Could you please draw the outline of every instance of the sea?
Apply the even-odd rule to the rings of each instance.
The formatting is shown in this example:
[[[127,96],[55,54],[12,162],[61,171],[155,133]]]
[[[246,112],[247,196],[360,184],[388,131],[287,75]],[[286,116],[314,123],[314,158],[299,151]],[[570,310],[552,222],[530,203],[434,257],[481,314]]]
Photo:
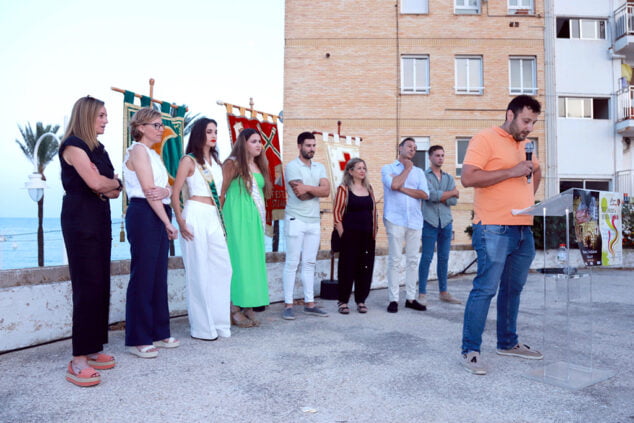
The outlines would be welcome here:
[[[17,269],[38,267],[37,231],[38,227],[37,218],[11,217],[0,217],[0,269]],[[49,267],[68,264],[61,229],[61,223],[59,218],[43,218],[44,244],[44,265]],[[112,247],[111,260],[121,260],[130,259],[130,247],[126,237],[122,242],[119,235],[124,226],[122,219],[112,219]],[[180,241],[175,240],[174,245],[174,256],[181,256]],[[265,251],[272,251],[272,239],[265,236]],[[280,242],[280,247],[283,248],[283,236]]]

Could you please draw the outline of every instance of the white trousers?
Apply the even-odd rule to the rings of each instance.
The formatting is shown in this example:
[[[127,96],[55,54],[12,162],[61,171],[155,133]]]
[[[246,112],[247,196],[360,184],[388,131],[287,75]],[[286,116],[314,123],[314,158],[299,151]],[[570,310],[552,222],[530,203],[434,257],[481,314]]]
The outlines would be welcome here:
[[[416,299],[417,290],[418,264],[420,256],[420,252],[422,229],[413,229],[402,226],[396,225],[384,219],[384,223],[388,238],[388,271],[387,275],[388,283],[388,298],[390,302],[394,301],[399,302],[399,287],[401,279],[399,275],[403,274],[403,246],[405,243],[405,255],[406,259],[405,276],[406,300],[412,300]]]
[[[217,336],[230,337],[230,288],[232,271],[225,237],[214,206],[189,199],[185,205],[183,213],[189,231],[193,233],[194,239],[189,242],[180,236],[182,253],[186,276],[188,312],[190,324],[191,336],[198,338],[213,339]]]
[[[283,286],[285,301],[286,304],[292,304],[294,297],[294,291],[297,269],[301,258],[301,281],[303,286],[304,296],[304,301],[307,303],[314,302],[314,280],[317,255],[320,243],[320,222],[308,223],[286,216],[285,221],[286,259],[283,274]]]

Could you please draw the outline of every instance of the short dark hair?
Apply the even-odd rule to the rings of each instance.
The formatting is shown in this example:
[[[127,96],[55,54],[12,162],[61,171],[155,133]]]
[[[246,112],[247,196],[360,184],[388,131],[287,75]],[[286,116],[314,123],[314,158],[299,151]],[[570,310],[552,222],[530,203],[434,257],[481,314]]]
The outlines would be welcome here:
[[[406,138],[402,140],[399,144],[399,147],[402,147],[406,142],[410,141],[416,143],[415,139],[411,137],[406,137]]]
[[[311,132],[305,131],[307,132],[303,132],[298,135],[297,142],[298,145],[302,145],[306,139],[315,139],[315,135]]]
[[[508,105],[506,111],[510,110],[516,115],[520,113],[525,107],[529,109],[538,114],[541,113],[541,106],[539,102],[534,98],[530,96],[526,95],[520,95],[511,100],[511,101]]]
[[[434,145],[429,148],[428,153],[431,156],[434,152],[438,150],[442,150],[444,153],[444,150],[443,146],[439,145]]]

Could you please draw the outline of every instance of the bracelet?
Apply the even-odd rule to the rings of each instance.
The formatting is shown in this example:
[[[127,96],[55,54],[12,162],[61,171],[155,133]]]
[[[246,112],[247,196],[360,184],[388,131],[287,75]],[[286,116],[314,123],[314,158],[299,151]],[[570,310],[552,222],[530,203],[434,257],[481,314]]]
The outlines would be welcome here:
[[[118,187],[116,188],[118,191],[122,191],[123,187],[122,180],[120,178],[116,178],[116,179],[118,183]]]

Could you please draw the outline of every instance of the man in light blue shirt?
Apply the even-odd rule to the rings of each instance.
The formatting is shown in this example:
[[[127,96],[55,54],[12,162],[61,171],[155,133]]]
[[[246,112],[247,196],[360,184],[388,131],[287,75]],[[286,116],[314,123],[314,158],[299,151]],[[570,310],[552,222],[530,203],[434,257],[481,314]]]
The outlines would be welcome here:
[[[304,313],[315,316],[327,317],[328,313],[314,305],[314,280],[316,259],[320,243],[320,197],[327,197],[330,192],[330,185],[323,165],[312,161],[316,148],[316,141],[314,135],[309,132],[304,132],[298,135],[297,141],[299,156],[287,164],[285,170],[285,178],[287,197],[284,226],[286,246],[286,259],[283,274],[283,286],[285,301],[285,306],[282,317],[287,320],[295,320],[295,315],[293,309],[294,291],[297,269],[301,258],[301,280],[304,292]]]
[[[406,296],[405,307],[421,311],[427,308],[416,300],[416,290],[418,255],[420,249],[423,220],[420,201],[428,198],[428,188],[426,178],[422,170],[414,166],[412,160],[416,152],[416,144],[413,138],[406,138],[399,144],[398,153],[398,158],[395,162],[383,166],[381,173],[384,190],[384,223],[388,237],[388,295],[389,303],[387,311],[394,314],[398,311],[399,291],[400,281],[398,275],[402,273],[403,245],[405,244],[406,265],[405,274]]]

